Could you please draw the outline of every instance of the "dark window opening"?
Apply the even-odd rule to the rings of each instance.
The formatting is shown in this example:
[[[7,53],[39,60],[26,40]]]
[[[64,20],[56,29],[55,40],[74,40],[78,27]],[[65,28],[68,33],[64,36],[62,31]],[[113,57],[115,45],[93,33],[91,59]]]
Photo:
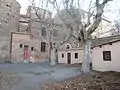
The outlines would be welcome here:
[[[70,45],[67,45],[67,49],[70,49]]]
[[[11,6],[7,4],[6,6],[8,7],[12,7]]]
[[[41,42],[41,52],[45,52],[46,50],[46,43],[45,42]]]
[[[82,38],[78,37],[78,40],[81,41],[81,39]]]
[[[42,30],[41,35],[45,37],[46,37],[46,32],[45,27],[42,27]]]
[[[7,21],[4,22],[7,23]]]
[[[111,61],[111,51],[103,51],[103,60],[106,61]]]
[[[13,16],[14,18],[14,15]]]
[[[34,49],[34,47],[31,47],[31,51],[35,50]]]
[[[24,45],[20,44],[20,48],[24,47],[22,46]]]
[[[62,58],[64,58],[64,54],[62,54]]]
[[[78,53],[75,53],[75,57],[77,60],[78,56]]]

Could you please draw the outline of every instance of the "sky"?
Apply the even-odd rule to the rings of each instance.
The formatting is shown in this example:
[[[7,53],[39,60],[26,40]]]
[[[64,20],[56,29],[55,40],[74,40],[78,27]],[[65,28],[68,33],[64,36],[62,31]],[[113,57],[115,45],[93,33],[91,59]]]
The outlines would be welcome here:
[[[106,7],[104,11],[104,17],[109,20],[112,21],[120,19],[119,11],[120,9],[120,0],[114,0],[110,2],[109,2]],[[21,8],[21,14],[25,14],[27,9],[30,4],[31,6],[31,2],[29,2],[33,0],[17,0],[18,2],[19,4],[20,2]],[[86,10],[89,5],[88,4],[87,5],[88,1],[90,1],[90,0],[86,0],[86,2],[84,2],[81,4],[81,8],[85,10],[85,8]],[[35,0],[38,6],[40,6],[40,0]],[[52,11],[52,7],[50,5],[49,7],[50,11]],[[58,0],[59,2],[60,4],[60,0]]]

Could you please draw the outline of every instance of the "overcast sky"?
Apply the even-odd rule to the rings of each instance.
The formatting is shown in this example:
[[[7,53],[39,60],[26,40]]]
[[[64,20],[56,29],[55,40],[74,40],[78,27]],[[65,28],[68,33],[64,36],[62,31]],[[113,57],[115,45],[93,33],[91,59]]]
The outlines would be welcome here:
[[[120,15],[118,15],[118,12],[120,8],[120,0],[114,0],[110,2],[109,3],[106,8],[105,10],[105,14],[104,14],[107,19],[108,17],[108,19],[113,21],[114,20],[120,19]],[[21,7],[21,13],[24,14],[26,13],[27,7],[31,4],[30,1],[32,0],[16,0],[20,3]],[[86,9],[88,5],[87,6],[87,2],[84,3],[83,2],[81,8],[85,10]],[[37,4],[39,4],[39,1],[41,0],[36,0]],[[89,1],[91,0],[87,0],[85,1]],[[61,0],[57,0],[59,1]],[[51,8],[50,7],[50,9],[51,9]]]

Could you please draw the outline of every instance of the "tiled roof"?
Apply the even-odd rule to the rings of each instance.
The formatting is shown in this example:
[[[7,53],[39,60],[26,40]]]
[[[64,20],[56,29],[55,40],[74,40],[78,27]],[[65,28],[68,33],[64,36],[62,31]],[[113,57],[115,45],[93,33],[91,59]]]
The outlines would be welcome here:
[[[93,44],[91,46],[92,48],[103,45],[110,44],[120,41],[120,35],[116,35],[114,36],[107,37],[101,38],[93,39],[91,43]]]

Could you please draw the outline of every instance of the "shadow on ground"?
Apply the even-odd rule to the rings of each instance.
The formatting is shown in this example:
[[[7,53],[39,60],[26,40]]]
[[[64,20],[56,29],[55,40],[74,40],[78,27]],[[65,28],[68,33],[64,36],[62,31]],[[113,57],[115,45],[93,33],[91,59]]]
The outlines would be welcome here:
[[[32,64],[24,63],[21,63],[17,64],[0,64],[0,71],[3,73],[7,75],[16,76],[22,79],[20,80],[14,85],[13,85],[11,90],[40,90],[39,85],[45,83],[49,81],[60,81],[73,77],[80,75],[80,65],[67,65],[59,64],[55,66],[50,66],[49,63],[30,63]],[[0,90],[2,90],[1,88]]]

